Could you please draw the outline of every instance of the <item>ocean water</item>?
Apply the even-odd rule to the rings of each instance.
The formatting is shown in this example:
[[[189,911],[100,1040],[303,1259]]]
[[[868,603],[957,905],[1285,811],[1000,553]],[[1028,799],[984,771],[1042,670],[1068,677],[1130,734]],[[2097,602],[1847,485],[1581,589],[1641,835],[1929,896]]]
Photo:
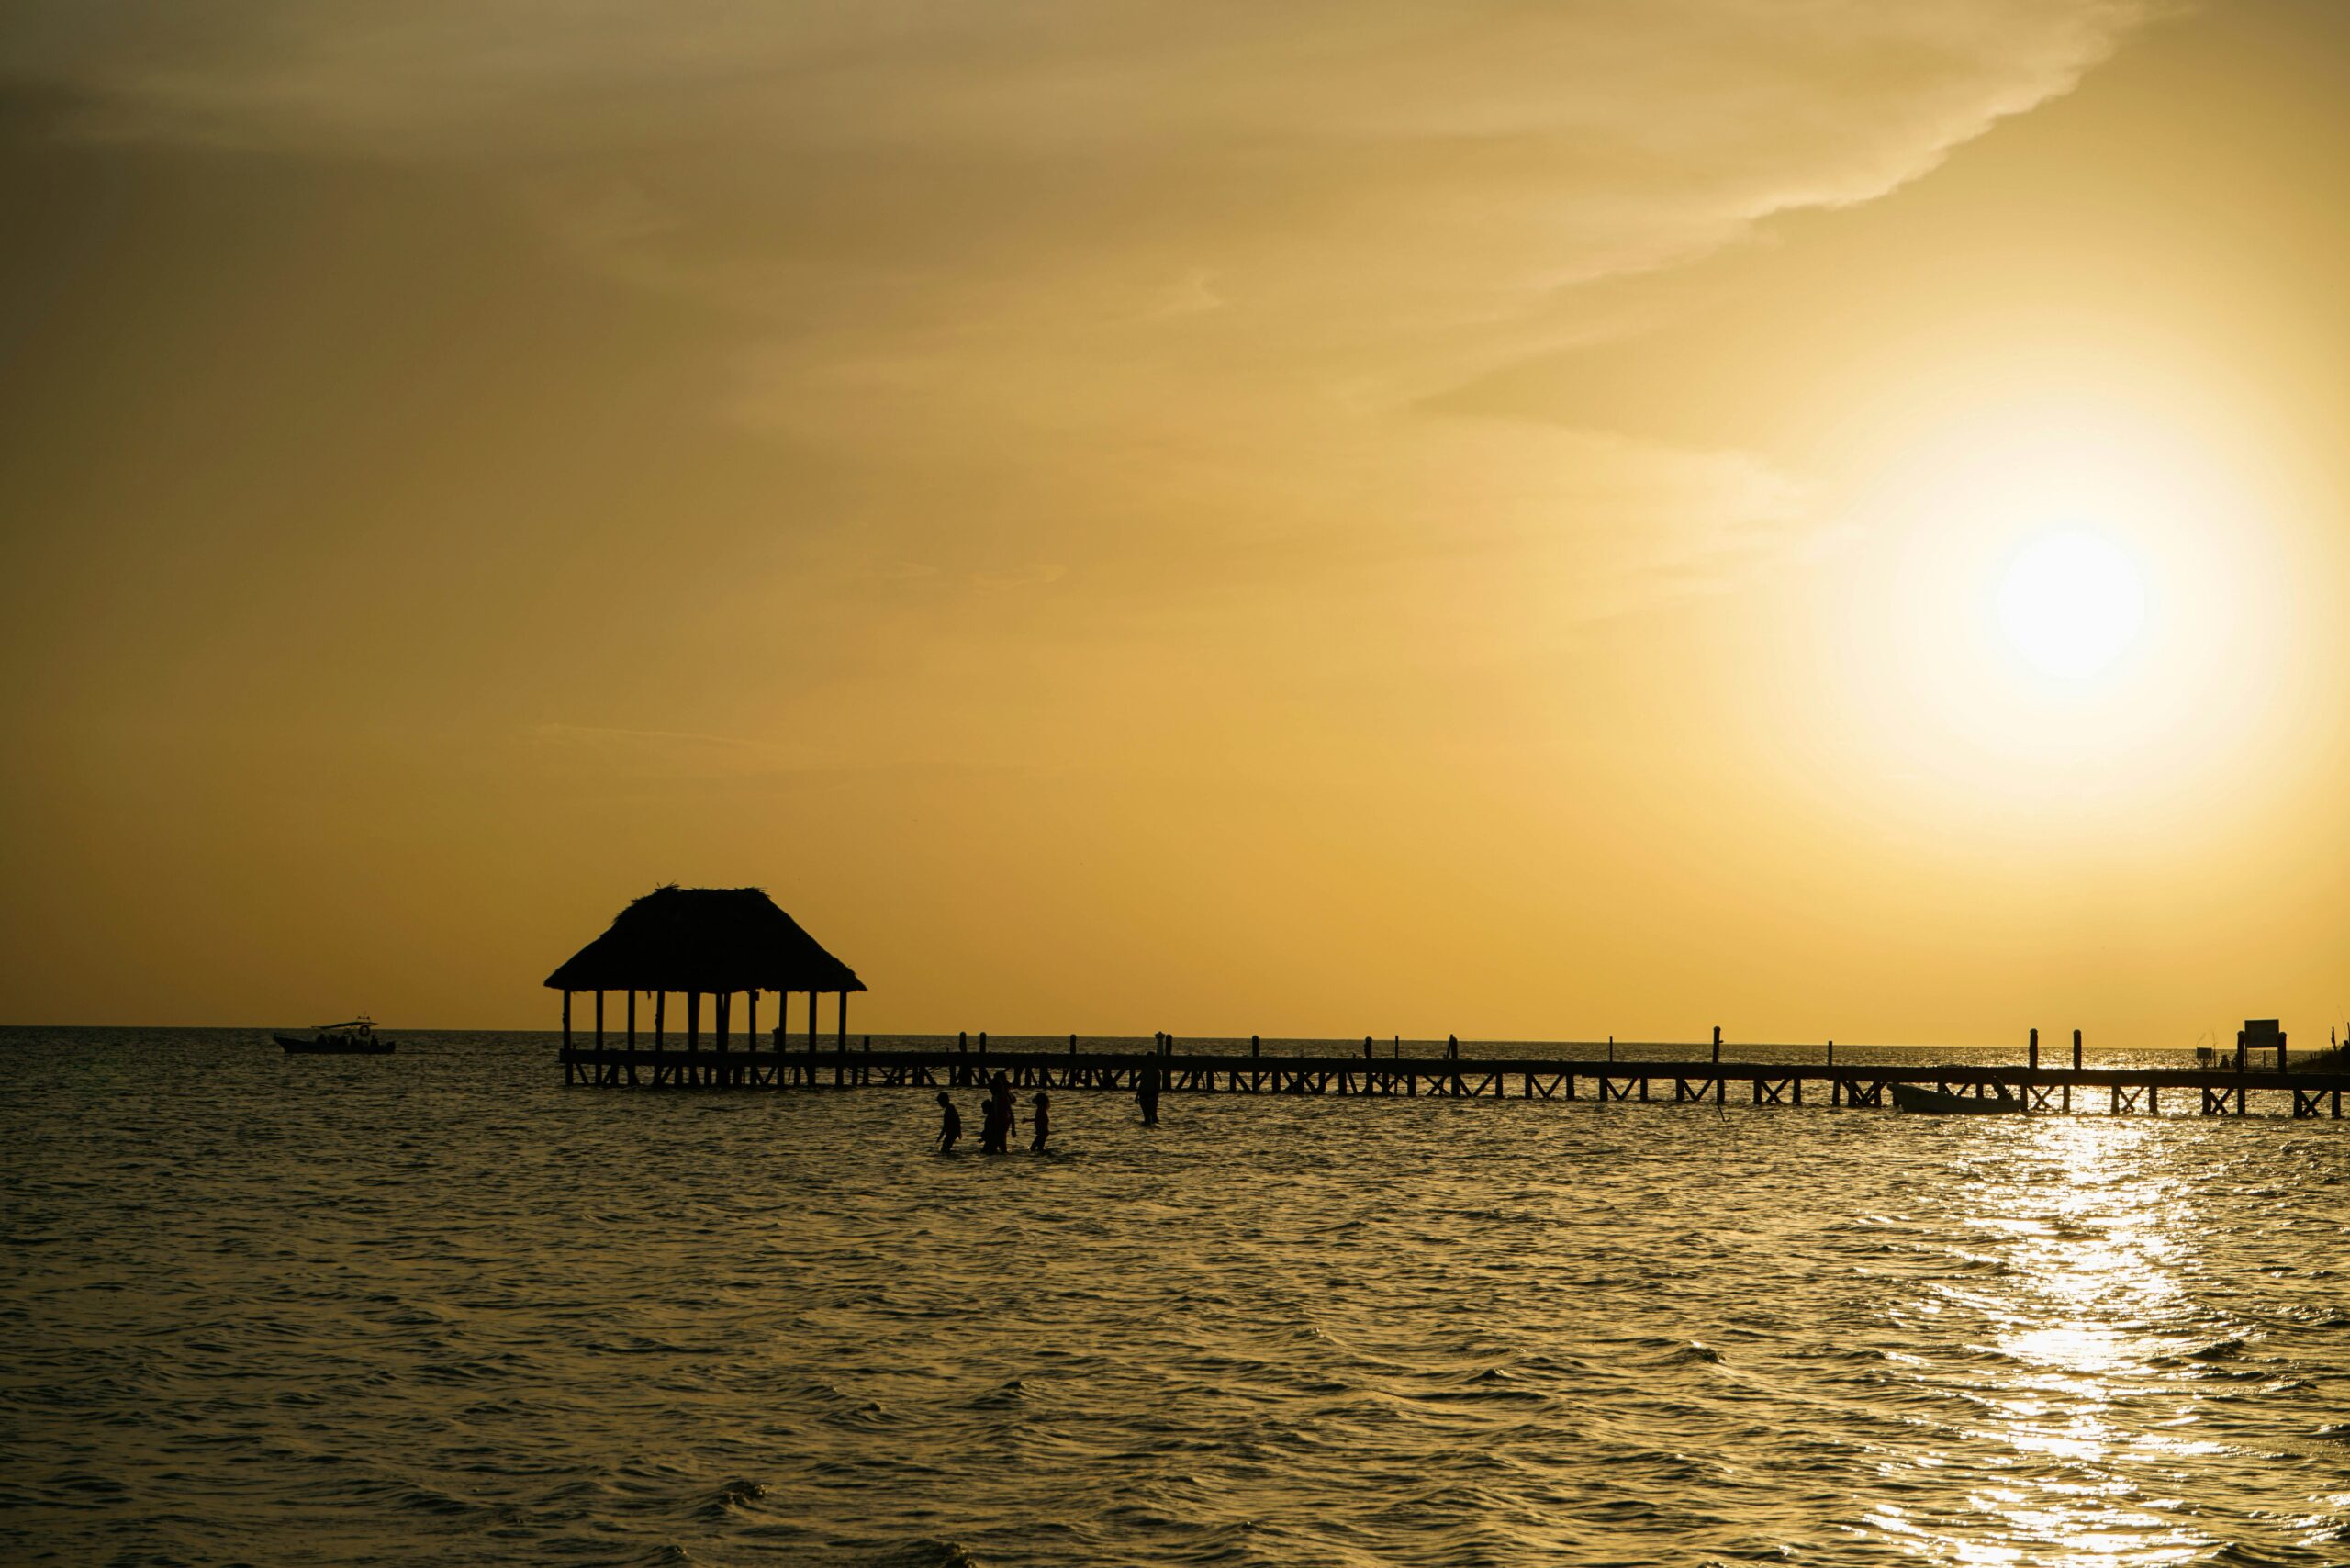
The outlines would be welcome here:
[[[1406,1564],[2350,1563],[2350,1122],[2198,1116],[1927,1119],[1823,1108],[1170,1096],[1149,1131],[1122,1096],[1056,1093],[1051,1153],[936,1157],[926,1092],[566,1092],[546,1036],[414,1036],[391,1059],[284,1058],[259,1032],[1,1031],[0,1559],[12,1563]]]

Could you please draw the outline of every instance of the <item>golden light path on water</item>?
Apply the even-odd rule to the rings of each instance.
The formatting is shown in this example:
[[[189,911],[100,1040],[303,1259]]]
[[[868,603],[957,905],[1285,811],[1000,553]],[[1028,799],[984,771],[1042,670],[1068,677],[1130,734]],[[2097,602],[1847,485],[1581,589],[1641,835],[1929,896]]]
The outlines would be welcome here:
[[[2148,1426],[2114,1419],[2117,1406],[2165,1397],[2177,1369],[2227,1356],[2241,1340],[2181,1344],[2186,1299],[2178,1271],[2201,1216],[2196,1186],[2156,1153],[2166,1130],[2158,1122],[2049,1118],[2031,1124],[2022,1142],[1973,1160],[1958,1186],[1970,1199],[1967,1226],[1997,1247],[1991,1284],[1972,1274],[1931,1286],[1921,1311],[1953,1308],[1977,1317],[1991,1336],[1981,1348],[1999,1367],[1975,1397],[1981,1419],[1966,1433],[1975,1443],[2013,1450],[2015,1478],[1980,1484],[1968,1498],[1975,1511],[2005,1521],[2007,1541],[1943,1530],[1888,1507],[1874,1521],[1926,1561],[1964,1563],[2165,1564],[2202,1561],[2213,1543],[2177,1521],[2177,1497],[2158,1496],[2120,1473],[2125,1448],[2132,1472],[2184,1465],[2227,1452],[2227,1445],[2201,1433],[2201,1414],[2189,1406]]]

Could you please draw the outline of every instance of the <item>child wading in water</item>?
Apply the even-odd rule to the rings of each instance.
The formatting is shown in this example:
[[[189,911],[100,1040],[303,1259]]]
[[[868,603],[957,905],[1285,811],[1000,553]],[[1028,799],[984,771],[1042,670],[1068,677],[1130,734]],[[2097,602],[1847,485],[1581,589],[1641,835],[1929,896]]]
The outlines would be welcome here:
[[[1034,1136],[1031,1146],[1032,1151],[1042,1152],[1046,1148],[1049,1133],[1049,1100],[1046,1094],[1040,1092],[1034,1096]]]
[[[936,1143],[937,1152],[950,1152],[959,1137],[961,1130],[961,1120],[959,1114],[947,1094],[943,1091],[935,1097],[942,1111],[942,1119]]]

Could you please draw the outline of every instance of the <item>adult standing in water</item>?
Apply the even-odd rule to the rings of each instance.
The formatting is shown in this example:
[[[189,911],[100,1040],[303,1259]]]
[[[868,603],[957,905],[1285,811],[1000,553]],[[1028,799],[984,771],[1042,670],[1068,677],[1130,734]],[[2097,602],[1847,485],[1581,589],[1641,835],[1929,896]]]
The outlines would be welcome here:
[[[1031,1146],[1032,1151],[1040,1153],[1045,1150],[1049,1134],[1049,1102],[1047,1094],[1040,1091],[1033,1098],[1033,1117],[1034,1136]]]
[[[1159,1096],[1159,1075],[1157,1064],[1154,1060],[1144,1067],[1139,1079],[1136,1098],[1140,1108],[1142,1123],[1147,1126],[1158,1126],[1158,1107]]]
[[[937,1151],[943,1153],[951,1152],[961,1133],[961,1117],[947,1093],[942,1091],[935,1097],[943,1114],[936,1143]]]
[[[990,1082],[985,1112],[982,1144],[984,1152],[1007,1153],[1014,1114],[1007,1074],[999,1070]]]

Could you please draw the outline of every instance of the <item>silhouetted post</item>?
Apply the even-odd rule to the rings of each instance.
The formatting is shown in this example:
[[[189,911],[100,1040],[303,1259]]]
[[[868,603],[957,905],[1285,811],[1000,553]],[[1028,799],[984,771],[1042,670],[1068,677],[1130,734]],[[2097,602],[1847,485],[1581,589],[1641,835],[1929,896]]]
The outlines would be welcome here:
[[[595,993],[595,1016],[596,1044],[599,1054],[605,1044],[605,992],[599,989]]]
[[[819,993],[812,990],[809,992],[808,1034],[808,1048],[811,1055],[814,1055],[818,1049],[819,1020]]]
[[[1364,1058],[1368,1060],[1373,1058],[1373,1040],[1371,1036],[1365,1036],[1363,1044]]]
[[[845,1025],[849,993],[845,990],[837,995],[836,1025],[836,1047],[843,1051],[846,1050],[846,1033]]]
[[[2083,1064],[2083,1032],[2077,1028],[2073,1031],[2073,1066],[2076,1071],[2082,1070]]]
[[[2039,1065],[2039,1053],[2040,1040],[2038,1028],[2034,1027],[2030,1032],[2028,1052],[2028,1065],[2031,1070],[2036,1071]]]
[[[1615,1060],[1615,1045],[1612,1035],[1607,1039],[1606,1059],[1611,1063]]]
[[[632,988],[627,993],[626,1016],[627,1044],[632,1052],[635,1047],[637,1041],[636,1008],[637,991]]]
[[[655,1046],[656,1050],[666,1049],[666,991],[655,991]]]
[[[980,1054],[984,1056],[989,1050],[989,1036],[987,1032],[981,1031],[979,1037],[979,1047]]]
[[[957,1048],[958,1053],[968,1051],[968,1031],[958,1031]]]
[[[1078,1037],[1075,1033],[1071,1033],[1069,1037],[1069,1053],[1073,1056],[1077,1054],[1078,1047]]]
[[[566,989],[563,993],[562,1007],[562,1025],[565,1048],[568,1050],[572,1046],[572,992]]]
[[[1832,1068],[1834,1064],[1834,1044],[1831,1038],[1826,1043],[1827,1065]]]
[[[723,1054],[729,1050],[731,992],[722,991],[712,995],[712,1014],[714,1046],[717,1052]]]
[[[1456,1035],[1448,1035],[1448,1056],[1454,1058],[1459,1057],[1459,1042]]]
[[[1250,1042],[1252,1058],[1260,1055],[1260,1043],[1259,1036],[1252,1035]]]
[[[2280,1030],[2277,1040],[2277,1071],[2281,1074],[2288,1070],[2287,1036]]]
[[[687,994],[688,1009],[688,1047],[690,1052],[699,1052],[699,1013],[700,992],[689,991]]]
[[[757,1019],[759,992],[755,988],[746,991],[746,1009],[744,1040],[745,1052],[755,1053],[758,1032]]]
[[[1722,1033],[1719,1025],[1712,1027],[1712,1063],[1718,1065],[1721,1059]]]

